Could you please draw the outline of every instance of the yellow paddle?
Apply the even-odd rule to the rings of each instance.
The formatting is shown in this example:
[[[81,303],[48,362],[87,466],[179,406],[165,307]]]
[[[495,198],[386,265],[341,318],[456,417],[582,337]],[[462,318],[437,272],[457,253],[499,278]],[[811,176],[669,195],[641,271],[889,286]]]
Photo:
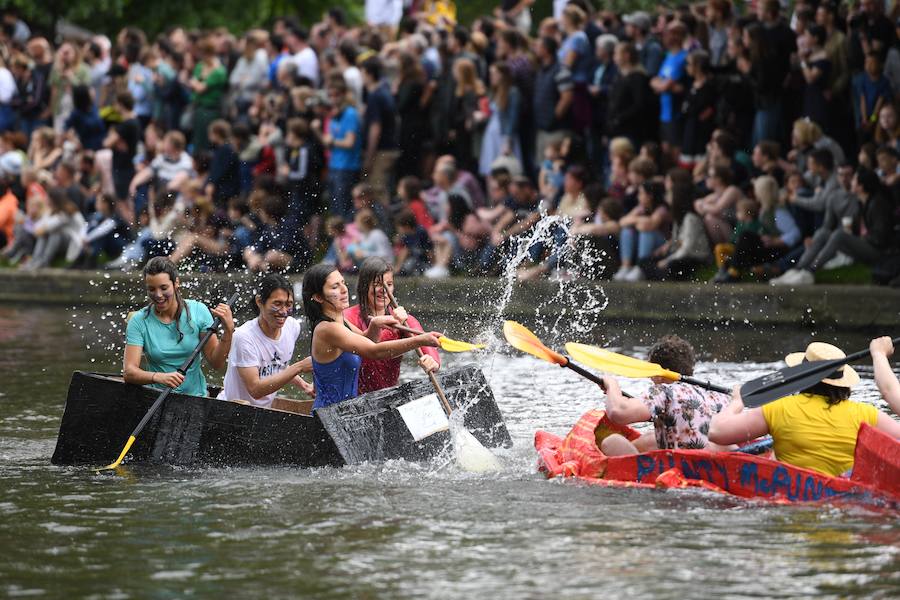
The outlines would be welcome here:
[[[593,374],[574,363],[567,357],[552,350],[543,344],[535,334],[519,323],[508,320],[504,322],[503,332],[506,339],[513,347],[546,361],[572,370],[598,385],[606,392],[606,388],[602,379]],[[623,396],[632,397],[628,394],[623,392]]]
[[[721,393],[730,394],[730,389],[693,378],[664,368],[660,365],[589,345],[569,342],[565,345],[568,353],[582,362],[601,371],[629,378],[639,378],[662,377],[671,381],[679,381]]]
[[[466,352],[485,348],[485,344],[475,344],[451,339],[441,335],[439,339],[440,347],[444,350],[450,352]],[[392,325],[391,327],[399,331],[413,335],[419,335],[425,332],[420,331],[401,325]]]

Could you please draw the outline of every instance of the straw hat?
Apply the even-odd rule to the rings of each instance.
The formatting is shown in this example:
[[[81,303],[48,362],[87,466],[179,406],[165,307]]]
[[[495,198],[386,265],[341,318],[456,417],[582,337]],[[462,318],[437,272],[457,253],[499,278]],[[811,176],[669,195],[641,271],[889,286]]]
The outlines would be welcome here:
[[[845,353],[835,346],[821,342],[811,342],[805,352],[797,352],[789,354],[785,358],[786,364],[791,367],[807,362],[841,359],[846,357]],[[856,371],[848,365],[844,365],[836,370],[833,375],[842,374],[838,379],[834,377],[823,379],[824,383],[839,387],[851,387],[859,383],[860,379]]]

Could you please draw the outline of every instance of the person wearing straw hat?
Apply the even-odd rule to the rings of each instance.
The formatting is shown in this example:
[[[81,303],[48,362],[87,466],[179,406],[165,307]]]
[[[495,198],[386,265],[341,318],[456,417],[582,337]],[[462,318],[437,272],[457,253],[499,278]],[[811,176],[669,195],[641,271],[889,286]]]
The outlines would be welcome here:
[[[822,381],[797,394],[780,398],[761,407],[744,412],[739,388],[735,388],[733,401],[728,408],[714,417],[710,425],[709,439],[719,444],[742,443],[767,434],[771,434],[776,457],[781,461],[838,477],[852,470],[857,434],[862,423],[866,423],[900,440],[900,423],[870,404],[849,400],[851,389],[860,381],[857,372],[848,365],[844,365]],[[791,353],[784,360],[789,367],[806,362],[841,359],[846,356],[838,347],[822,342],[813,342],[802,352]]]

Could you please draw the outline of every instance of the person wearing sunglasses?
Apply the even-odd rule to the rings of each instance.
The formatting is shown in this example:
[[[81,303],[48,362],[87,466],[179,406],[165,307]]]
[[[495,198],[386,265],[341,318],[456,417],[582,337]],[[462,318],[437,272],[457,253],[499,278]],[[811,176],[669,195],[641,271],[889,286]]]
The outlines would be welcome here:
[[[253,303],[259,315],[236,329],[228,358],[228,364],[220,399],[242,400],[260,407],[270,407],[279,390],[289,384],[295,384],[311,396],[314,392],[313,385],[302,379],[299,375],[313,371],[310,357],[291,363],[296,342],[302,331],[302,324],[293,317],[294,309],[293,286],[287,278],[278,274],[269,274],[261,282]]]

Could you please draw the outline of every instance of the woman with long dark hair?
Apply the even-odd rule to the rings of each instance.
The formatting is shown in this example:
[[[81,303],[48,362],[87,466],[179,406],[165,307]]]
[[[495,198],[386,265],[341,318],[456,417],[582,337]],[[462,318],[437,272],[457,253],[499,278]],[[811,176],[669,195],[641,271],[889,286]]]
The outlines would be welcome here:
[[[401,52],[398,57],[399,71],[394,84],[394,94],[397,112],[400,118],[399,133],[400,159],[397,164],[398,176],[416,175],[421,172],[420,166],[423,150],[429,141],[427,122],[427,106],[424,102],[427,79],[425,72],[417,58],[409,52]]]
[[[857,434],[862,423],[866,423],[900,440],[900,424],[871,404],[850,401],[851,388],[859,382],[859,375],[848,365],[844,365],[820,382],[797,394],[778,399],[763,406],[745,411],[739,392],[736,390],[733,402],[711,420],[708,439],[719,444],[744,443],[761,436],[772,434],[775,454],[781,461],[835,476],[846,474],[853,466]],[[784,360],[789,367],[812,361],[840,359],[846,355],[837,347],[822,342],[812,342],[805,351],[789,354]]]
[[[148,261],[143,271],[143,280],[150,304],[132,315],[127,324],[123,372],[126,383],[174,388],[176,392],[196,396],[205,396],[208,392],[200,361],[195,361],[185,375],[176,370],[191,354],[204,334],[213,324],[214,316],[220,318],[224,329],[223,336],[213,335],[203,349],[203,355],[214,370],[224,367],[230,348],[235,327],[230,306],[221,302],[211,312],[203,303],[183,298],[180,288],[181,284],[175,265],[166,257],[157,257]],[[142,358],[146,359],[146,368],[141,367]]]
[[[302,287],[303,306],[312,332],[312,362],[315,391],[314,410],[358,396],[359,371],[362,359],[383,360],[397,357],[415,348],[427,346],[438,347],[439,333],[425,333],[408,338],[376,343],[383,327],[398,324],[397,318],[390,315],[372,317],[365,331],[347,322],[343,313],[349,306],[349,292],[343,276],[333,264],[321,263],[310,268],[304,275]]]
[[[674,183],[665,197],[671,209],[672,231],[670,239],[656,250],[652,255],[641,262],[639,267],[647,280],[672,280],[681,281],[689,279],[700,265],[711,263],[712,255],[702,219],[696,213],[693,206],[693,188],[688,182]]]
[[[513,156],[522,164],[522,153],[519,141],[519,115],[521,108],[521,94],[514,84],[510,67],[504,63],[495,62],[490,68],[490,115],[485,115],[483,111],[478,111],[474,118],[479,121],[487,121],[482,141],[479,162],[479,173],[486,177],[490,172],[494,161],[501,156]]]
[[[393,310],[390,305],[390,298],[394,292],[394,275],[392,265],[381,258],[369,257],[359,267],[357,283],[357,294],[358,304],[344,311],[344,318],[360,330],[366,330],[372,318],[387,315],[393,316],[413,329],[422,330],[422,326],[414,316],[408,314],[401,305]],[[383,360],[363,359],[359,377],[359,393],[361,394],[397,385],[399,378],[401,359],[400,356]],[[437,349],[426,347],[418,362],[427,373],[439,370],[440,360]],[[379,342],[400,339],[401,334],[394,329],[386,328],[381,330]]]
[[[292,282],[281,274],[270,274],[263,278],[254,297],[253,305],[258,315],[235,330],[222,392],[218,398],[230,400],[244,400],[257,406],[270,407],[280,389],[292,382],[310,395],[313,391],[313,386],[299,376],[312,370],[310,358],[291,363],[296,342],[302,331],[301,323],[293,317],[295,306]]]

